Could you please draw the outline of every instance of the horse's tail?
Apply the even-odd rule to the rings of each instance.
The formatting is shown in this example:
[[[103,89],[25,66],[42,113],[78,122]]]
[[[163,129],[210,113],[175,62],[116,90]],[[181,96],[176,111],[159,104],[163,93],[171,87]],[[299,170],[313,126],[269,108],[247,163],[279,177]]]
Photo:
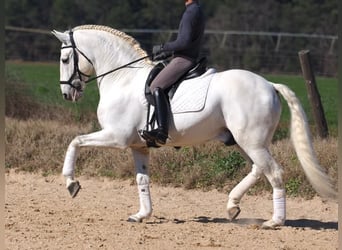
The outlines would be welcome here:
[[[306,116],[301,104],[294,92],[285,85],[281,84],[273,84],[274,88],[284,97],[287,102],[290,109],[291,115],[291,139],[293,144],[299,160],[306,175],[311,184],[318,194],[326,198],[332,198],[336,200],[337,194],[333,187],[332,183],[329,177],[321,167],[318,162],[313,146],[310,132]]]

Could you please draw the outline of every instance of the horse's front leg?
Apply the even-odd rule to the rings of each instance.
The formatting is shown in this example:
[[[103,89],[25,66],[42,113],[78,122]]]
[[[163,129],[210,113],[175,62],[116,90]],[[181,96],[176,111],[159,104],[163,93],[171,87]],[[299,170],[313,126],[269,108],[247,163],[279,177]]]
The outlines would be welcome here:
[[[127,221],[134,222],[142,222],[142,220],[150,217],[152,213],[152,205],[149,186],[148,166],[149,160],[149,152],[147,148],[132,148],[132,152],[134,160],[136,171],[136,178],[138,189],[139,196],[140,206],[139,212],[129,217]]]
[[[66,153],[62,173],[66,180],[66,186],[72,198],[76,197],[77,194],[81,187],[79,184],[79,182],[74,179],[75,177],[75,166],[79,150],[79,140],[77,136],[69,145]]]
[[[114,137],[112,132],[107,130],[102,130],[100,131],[75,137],[69,145],[66,154],[64,162],[63,169],[62,173],[66,179],[66,186],[69,191],[73,199],[77,194],[80,189],[79,182],[75,180],[75,166],[80,146],[81,147],[89,146],[110,147],[117,147],[122,148],[126,147],[124,140],[121,142]]]

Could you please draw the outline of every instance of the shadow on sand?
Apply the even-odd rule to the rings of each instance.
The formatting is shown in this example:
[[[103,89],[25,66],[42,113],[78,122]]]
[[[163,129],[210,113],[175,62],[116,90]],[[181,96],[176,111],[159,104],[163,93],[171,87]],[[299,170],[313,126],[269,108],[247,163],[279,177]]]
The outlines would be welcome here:
[[[316,230],[323,230],[325,229],[338,230],[338,222],[324,222],[316,220],[308,219],[300,219],[296,220],[286,220],[285,225],[286,227],[301,228],[308,228]],[[198,217],[195,217],[195,218],[190,221],[192,221],[200,223],[229,223],[247,226],[252,225],[263,225],[261,224],[267,220],[259,219],[242,218],[232,221],[231,221],[226,218],[213,218],[202,216]]]
[[[192,219],[187,220],[185,219],[178,219],[176,218],[172,219],[168,219],[164,217],[160,217],[154,216],[154,220],[146,223],[149,224],[160,224],[169,223],[182,224],[191,222],[204,223],[204,224],[208,223],[231,224],[235,224],[243,226],[255,226],[258,228],[267,220],[261,219],[241,218],[231,221],[226,218],[214,218],[203,216],[195,217]],[[316,220],[310,219],[298,219],[296,220],[286,220],[285,227],[302,228],[307,228],[315,230],[338,230],[338,222],[324,222]]]

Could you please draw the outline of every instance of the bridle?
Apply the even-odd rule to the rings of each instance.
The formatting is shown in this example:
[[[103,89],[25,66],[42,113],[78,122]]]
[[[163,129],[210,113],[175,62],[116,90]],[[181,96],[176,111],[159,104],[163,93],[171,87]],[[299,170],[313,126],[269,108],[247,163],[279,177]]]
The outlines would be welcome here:
[[[73,73],[72,74],[69,79],[70,80],[64,81],[60,81],[60,84],[65,84],[70,85],[70,86],[78,91],[80,91],[82,90],[82,86],[81,85],[77,86],[75,86],[72,82],[77,74],[78,76],[80,81],[82,81],[82,76],[89,77],[91,76],[81,72],[78,65],[79,63],[79,59],[77,51],[93,66],[93,64],[89,58],[80,50],[77,48],[75,43],[73,35],[73,31],[70,31],[69,33],[71,45],[66,46],[62,46],[61,49],[71,48],[73,49],[74,69]]]
[[[61,49],[72,48],[73,50],[74,66],[74,70],[68,81],[60,81],[60,84],[66,84],[70,86],[78,91],[82,91],[82,86],[80,85],[76,86],[71,82],[73,81],[75,76],[78,75],[80,81],[82,81],[82,76],[88,77],[88,80],[84,81],[83,82],[87,83],[96,79],[104,76],[114,72],[115,71],[125,68],[137,62],[145,59],[151,56],[149,55],[145,56],[126,64],[114,69],[107,72],[91,78],[89,78],[90,76],[80,71],[79,66],[78,67],[79,60],[77,50],[93,67],[93,64],[89,58],[79,49],[76,46],[73,35],[73,31],[71,30],[70,29],[69,33],[71,45],[63,46],[62,45]]]

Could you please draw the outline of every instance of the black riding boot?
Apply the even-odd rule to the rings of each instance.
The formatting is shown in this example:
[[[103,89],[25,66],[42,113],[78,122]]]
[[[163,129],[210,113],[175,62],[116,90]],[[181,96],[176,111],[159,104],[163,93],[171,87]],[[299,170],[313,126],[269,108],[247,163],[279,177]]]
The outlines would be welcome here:
[[[158,128],[154,129],[150,131],[143,131],[142,137],[146,140],[158,142],[156,143],[160,144],[165,144],[168,137],[169,115],[169,103],[167,99],[166,95],[162,89],[160,88],[156,88],[153,94],[155,105],[155,112]]]

